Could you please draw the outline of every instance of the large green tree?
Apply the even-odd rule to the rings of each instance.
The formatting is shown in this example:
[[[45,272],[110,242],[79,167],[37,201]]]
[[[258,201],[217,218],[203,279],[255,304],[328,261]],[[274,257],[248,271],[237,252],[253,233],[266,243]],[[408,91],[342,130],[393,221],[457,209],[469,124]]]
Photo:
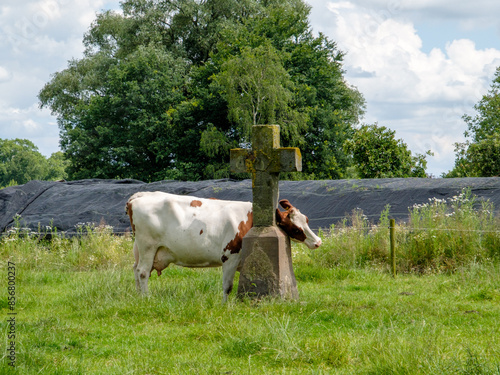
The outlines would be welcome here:
[[[463,118],[467,125],[468,129],[465,133],[465,136],[471,138],[471,141],[476,143],[486,139],[496,134],[500,134],[500,66],[496,70],[496,71],[488,93],[474,106],[475,111],[477,112],[475,116],[464,115]]]
[[[464,115],[463,118],[467,125],[467,129],[465,133],[466,141],[462,143],[455,144],[456,159],[454,169],[443,176],[446,177],[488,177],[500,175],[500,67],[498,67],[488,93],[474,106],[476,113],[474,116]]]
[[[50,108],[58,118],[61,134],[61,146],[70,163],[70,178],[136,178],[148,181],[170,178],[191,179],[229,177],[229,149],[248,145],[249,126],[255,123],[278,123],[282,129],[282,145],[301,147],[304,157],[304,176],[314,178],[338,178],[343,176],[349,162],[341,146],[349,136],[362,113],[364,104],[362,96],[344,81],[342,67],[343,54],[324,35],[314,36],[308,22],[309,8],[302,0],[205,0],[129,0],[122,3],[123,15],[110,11],[99,14],[84,38],[86,49],[83,59],[70,61],[67,69],[54,74],[39,94],[41,106]]]
[[[405,143],[401,140],[395,139],[395,132],[383,126],[380,126],[376,125],[363,125],[360,129],[356,131],[353,137],[345,142],[344,146],[346,150],[351,156],[356,170],[360,178],[386,178],[409,177],[426,177],[426,156],[419,154],[413,156]],[[426,154],[431,155],[430,150]]]
[[[279,56],[279,60],[288,74],[289,80],[285,78],[283,82],[284,93],[279,111],[273,113],[281,126],[282,144],[300,147],[303,155],[303,174],[294,176],[309,178],[328,179],[345,177],[349,161],[342,147],[345,140],[352,136],[354,129],[364,111],[364,100],[359,92],[344,81],[342,67],[343,53],[338,50],[335,43],[327,39],[324,35],[314,36],[308,22],[309,6],[300,0],[281,2],[269,2],[266,11],[255,17],[251,17],[238,26],[225,29],[210,62],[203,67],[216,77],[224,72],[225,64],[231,61],[238,61],[249,49],[266,48],[269,42]],[[240,141],[244,134],[238,134]],[[276,59],[270,59],[276,64]]]
[[[175,135],[171,125],[169,109],[180,104],[185,98],[183,92],[187,63],[182,59],[173,57],[168,51],[150,45],[140,47],[122,59],[117,60],[100,53],[78,61],[71,61],[67,69],[54,75],[52,82],[45,87],[39,97],[58,114],[61,131],[61,146],[71,163],[68,171],[72,178],[85,178],[132,177],[149,181],[162,178],[162,173],[176,155],[172,155],[172,139]]]

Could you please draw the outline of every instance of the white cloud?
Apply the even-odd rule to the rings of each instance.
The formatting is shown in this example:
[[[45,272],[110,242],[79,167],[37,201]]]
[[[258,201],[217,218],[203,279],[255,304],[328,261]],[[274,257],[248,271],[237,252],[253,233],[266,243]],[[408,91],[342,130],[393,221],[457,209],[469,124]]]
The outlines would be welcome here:
[[[1,66],[0,67],[0,83],[3,82],[7,81],[11,79],[11,75],[9,71],[5,68]]]
[[[423,42],[409,16],[415,17],[415,13],[428,15],[434,11],[434,17],[465,17],[466,11],[481,4],[471,5],[464,2],[434,1],[411,2],[407,1],[360,1],[326,2],[312,0],[312,23],[316,31],[321,31],[338,43],[340,49],[346,53],[344,60],[347,80],[359,89],[367,101],[366,123],[377,122],[396,131],[396,136],[403,139],[414,152],[423,153],[430,148],[436,155],[429,160],[430,171],[437,175],[452,168],[454,161],[454,143],[462,141],[465,124],[461,118],[463,114],[473,112],[473,105],[487,92],[497,66],[500,66],[500,50],[494,48],[478,49],[473,41],[468,39],[450,40],[443,49],[433,48],[427,53],[423,51]],[[472,20],[491,19],[491,9]],[[493,7],[500,9],[500,2]]]
[[[22,121],[22,127],[23,127],[25,131],[30,132],[36,131],[40,129],[42,129],[41,128],[40,124],[36,123],[35,121],[31,119],[27,119],[27,120]]]
[[[435,48],[428,54],[422,52],[422,43],[412,23],[392,19],[388,19],[379,23],[374,17],[360,9],[347,11],[348,14],[338,13],[334,38],[338,41],[341,48],[347,51],[345,62],[348,68],[348,78],[349,68],[374,73],[374,77],[366,78],[352,77],[352,83],[363,85],[363,93],[369,98],[383,95],[385,99],[406,102],[427,102],[431,100],[459,100],[469,92],[485,89],[494,72],[494,67],[500,65],[500,51],[495,49],[477,50],[471,40],[456,40],[449,43],[444,51]]]
[[[351,2],[347,1],[341,1],[343,2],[339,2],[333,3],[331,2],[327,4],[327,8],[334,13],[339,14],[340,14],[340,10],[350,9],[354,9],[356,7]]]
[[[0,4],[0,53],[2,57],[0,69],[0,138],[27,138],[37,145],[42,153],[47,156],[59,149],[59,131],[55,119],[48,110],[39,110],[37,96],[44,84],[50,80],[50,75],[67,67],[67,61],[73,58],[81,58],[84,48],[82,42],[83,36],[98,12],[102,9],[119,9],[119,1],[91,0],[74,1],[68,0],[18,0]]]
[[[500,21],[497,16],[500,12],[500,2],[493,0],[477,0],[473,1],[465,0],[421,0],[417,1],[411,0],[355,0],[356,7],[368,9],[380,17],[403,17],[410,18],[415,21],[436,19],[441,20],[450,19],[461,22],[469,27],[485,26],[486,23],[491,24],[500,24]]]
[[[5,139],[13,139],[18,138],[31,140],[39,149],[42,154],[49,156],[58,150],[59,132],[57,125],[51,115],[49,110],[40,110],[35,102],[26,108],[22,108],[9,106],[0,101],[0,138]]]

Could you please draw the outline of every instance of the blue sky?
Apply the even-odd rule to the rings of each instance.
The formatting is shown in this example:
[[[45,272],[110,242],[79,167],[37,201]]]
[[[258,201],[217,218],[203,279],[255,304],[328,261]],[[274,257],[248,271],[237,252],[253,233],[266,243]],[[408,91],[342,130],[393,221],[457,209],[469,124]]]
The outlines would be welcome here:
[[[477,49],[493,48],[500,49],[500,34],[498,28],[492,25],[468,29],[465,25],[461,27],[460,23],[452,20],[432,20],[430,21],[422,21],[415,25],[416,30],[423,43],[422,51],[428,53],[434,48],[445,49],[447,43],[453,40],[462,39],[468,39],[474,41]]]
[[[436,176],[451,169],[454,163],[454,143],[463,141],[466,124],[460,119],[464,113],[473,113],[473,107],[488,90],[496,68],[500,65],[500,2],[496,0],[477,0],[473,2],[462,0],[369,0],[345,1],[306,0],[312,7],[310,19],[313,30],[324,33],[346,53],[344,64],[346,82],[358,88],[365,98],[368,106],[363,123],[377,123],[395,130],[396,136],[406,142],[413,153],[422,153],[430,149],[436,155],[428,159],[428,172]],[[119,1],[91,0],[78,1],[62,0],[20,0],[0,4],[0,138],[29,138],[46,157],[60,148],[56,118],[47,110],[38,109],[37,94],[53,73],[65,68],[69,59],[83,57],[82,37],[97,13],[103,9],[119,9]]]

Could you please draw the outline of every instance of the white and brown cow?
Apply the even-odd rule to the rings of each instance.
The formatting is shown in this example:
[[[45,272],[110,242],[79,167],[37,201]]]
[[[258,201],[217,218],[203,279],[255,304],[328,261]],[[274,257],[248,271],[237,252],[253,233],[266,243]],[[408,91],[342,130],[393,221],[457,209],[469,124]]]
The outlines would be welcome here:
[[[158,275],[171,263],[186,267],[223,267],[223,280],[224,302],[232,289],[235,273],[240,267],[242,239],[253,225],[252,202],[215,200],[175,195],[162,192],[141,192],[135,194],[128,200],[126,207],[135,237],[135,241],[133,250],[135,258],[134,270],[137,290],[143,293],[148,293],[148,280],[152,271],[156,270]],[[321,239],[314,234],[308,225],[308,218],[286,200],[281,200],[280,204],[286,211],[276,210],[276,219],[279,226],[292,239],[305,243],[309,248],[313,249],[321,246]]]

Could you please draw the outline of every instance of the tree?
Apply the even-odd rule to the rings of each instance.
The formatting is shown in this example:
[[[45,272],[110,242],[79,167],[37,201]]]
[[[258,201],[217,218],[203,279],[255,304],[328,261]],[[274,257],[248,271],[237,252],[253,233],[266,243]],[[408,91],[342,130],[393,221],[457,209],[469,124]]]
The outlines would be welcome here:
[[[473,108],[478,112],[475,116],[464,115],[463,118],[469,129],[465,132],[465,136],[471,138],[473,142],[479,142],[493,135],[500,133],[500,67],[497,67],[493,81],[488,92]]]
[[[65,170],[67,162],[61,152],[54,153],[47,159],[39,152],[37,147],[30,141],[25,139],[13,139],[15,140],[0,139],[0,187],[12,186],[13,185],[24,184],[32,180],[58,180],[67,178]]]
[[[343,55],[325,36],[313,36],[308,23],[309,6],[301,0],[245,0],[208,0],[199,2],[190,0],[129,0],[122,2],[123,14],[106,12],[99,14],[84,38],[86,49],[83,59],[70,61],[68,68],[55,74],[39,94],[41,107],[49,107],[57,117],[61,131],[61,146],[70,164],[68,169],[70,178],[135,178],[148,181],[170,178],[190,180],[229,177],[229,149],[247,144],[250,125],[259,122],[278,122],[282,127],[282,144],[286,146],[300,146],[304,155],[304,173],[305,177],[340,178],[349,163],[341,147],[363,112],[364,101],[359,92],[345,83],[341,66]]]
[[[59,151],[52,154],[47,160],[48,166],[48,170],[47,174],[44,179],[45,180],[55,181],[60,180],[64,180],[68,178],[67,170],[69,163],[62,152]]]
[[[0,186],[4,186],[19,184],[23,184],[31,180],[41,180],[46,176],[48,169],[47,161],[39,152],[37,147],[33,143],[28,140],[21,139],[9,140],[0,139]]]
[[[456,143],[455,148],[456,156],[454,169],[443,175],[444,178],[467,177],[489,177],[500,176],[500,133],[495,133],[477,142],[473,142],[467,141],[463,143]]]
[[[342,67],[343,53],[337,49],[337,45],[321,34],[317,37],[313,36],[307,19],[310,8],[304,2],[297,0],[282,2],[269,2],[268,7],[257,16],[249,18],[243,25],[223,30],[223,37],[217,46],[217,52],[213,54],[209,64],[205,65],[204,69],[210,69],[212,75],[217,76],[225,62],[239,56],[248,48],[264,47],[270,42],[290,78],[290,84],[286,86],[293,94],[287,104],[288,116],[282,116],[279,123],[282,128],[282,145],[300,147],[303,155],[303,172],[292,177],[329,179],[344,177],[349,163],[342,145],[353,133],[353,126],[357,124],[364,111],[364,100],[360,93],[344,81]]]
[[[470,168],[477,177],[485,177],[500,176],[500,133],[496,133],[491,135],[490,135],[478,142],[470,144],[467,150],[467,158],[470,164]]]
[[[48,171],[48,165],[46,160],[35,145],[28,140],[22,139],[8,140],[0,139],[0,186],[5,186],[13,184],[23,184],[32,180],[40,180],[44,179]]]
[[[404,142],[395,138],[395,132],[385,127],[380,127],[376,125],[363,125],[354,135],[352,139],[345,142],[344,146],[346,151],[351,155],[354,166],[360,178],[385,178],[408,177],[426,177],[425,171],[426,167],[426,156],[419,154],[413,157]],[[431,155],[429,150],[426,155]]]
[[[59,122],[61,129],[61,145],[71,163],[68,169],[71,178],[86,178],[133,177],[149,181],[163,177],[156,175],[167,169],[172,160],[171,141],[175,133],[170,125],[171,108],[184,100],[183,90],[186,66],[186,62],[161,49],[151,46],[141,47],[117,62],[99,54],[79,61],[72,61],[68,69],[60,73],[56,73],[51,83],[45,87],[39,95],[44,105],[50,105],[53,111],[59,114]],[[76,80],[74,85],[67,85],[68,79]]]
[[[223,94],[228,104],[229,119],[240,126],[240,132],[248,140],[252,125],[264,124],[285,123],[291,118],[300,124],[293,124],[300,127],[305,118],[299,120],[300,116],[292,116],[297,112],[289,107],[293,94],[291,90],[293,86],[288,73],[284,68],[277,52],[271,45],[261,45],[255,48],[245,47],[239,55],[226,61],[222,66],[221,73],[215,78],[217,83],[223,87]]]

